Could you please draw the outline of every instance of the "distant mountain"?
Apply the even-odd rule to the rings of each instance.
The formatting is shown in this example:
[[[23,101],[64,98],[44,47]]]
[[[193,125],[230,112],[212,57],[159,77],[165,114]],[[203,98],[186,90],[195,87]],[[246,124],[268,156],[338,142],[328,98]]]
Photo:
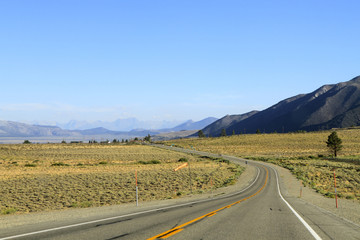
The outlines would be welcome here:
[[[32,125],[21,123],[10,121],[0,121],[0,137],[26,137],[49,136],[78,136],[81,134],[74,132],[64,130],[58,127],[50,126],[44,126]]]
[[[157,135],[163,133],[172,132],[171,136],[181,136],[185,135],[184,133],[176,134],[178,129],[185,130],[189,130],[200,129],[204,127],[209,123],[211,123],[217,119],[215,118],[207,118],[200,121],[196,122],[190,120],[173,128],[164,129],[156,130],[138,129],[134,129],[130,131],[113,131],[103,127],[100,127],[82,130],[65,130],[59,127],[55,126],[49,126],[33,125],[22,123],[10,121],[0,121],[0,137],[23,138],[34,138],[38,137],[51,139],[52,138],[61,137],[75,139],[82,139],[80,140],[89,139],[115,139],[113,138],[122,139],[127,139],[137,137],[143,137],[149,134],[152,136]]]
[[[314,91],[308,94],[301,94],[284,100],[278,103],[265,110],[258,112],[253,112],[243,115],[237,115],[227,116],[217,121],[202,130],[206,135],[219,136],[222,129],[226,129],[227,134],[231,134],[234,130],[236,134],[243,133],[255,133],[258,129],[262,132],[290,132],[300,130],[312,131],[316,130],[355,126],[360,125],[360,75],[350,81],[337,84],[325,85]]]
[[[181,123],[180,121],[141,121],[135,118],[128,118],[124,119],[119,119],[110,122],[106,121],[93,121],[95,122],[81,121],[73,120],[67,123],[57,123],[56,125],[61,128],[69,130],[84,130],[97,128],[101,127],[109,130],[116,131],[130,131],[134,129],[160,129],[171,128]]]
[[[174,132],[178,131],[193,130],[199,130],[209,125],[218,120],[218,119],[213,117],[209,117],[202,120],[195,122],[191,120],[189,120],[175,127],[168,130],[168,132],[170,131],[174,131]]]
[[[182,130],[184,131],[171,132],[167,132],[158,134],[154,136],[152,136],[152,140],[157,141],[162,141],[181,138],[186,138],[192,135],[197,135],[198,130]]]

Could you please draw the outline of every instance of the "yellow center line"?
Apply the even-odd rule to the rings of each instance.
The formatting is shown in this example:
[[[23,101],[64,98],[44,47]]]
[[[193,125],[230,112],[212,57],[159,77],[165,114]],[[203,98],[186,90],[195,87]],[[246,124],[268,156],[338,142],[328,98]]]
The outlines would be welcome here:
[[[184,230],[183,228],[188,225],[198,221],[206,217],[210,217],[214,215],[218,212],[227,208],[229,208],[234,205],[251,198],[255,196],[263,190],[267,183],[268,177],[268,171],[266,168],[266,178],[263,186],[254,194],[249,197],[247,197],[231,204],[204,215],[200,217],[194,219],[176,227],[157,235],[153,237],[147,239],[147,240],[164,239],[176,234],[181,231]]]

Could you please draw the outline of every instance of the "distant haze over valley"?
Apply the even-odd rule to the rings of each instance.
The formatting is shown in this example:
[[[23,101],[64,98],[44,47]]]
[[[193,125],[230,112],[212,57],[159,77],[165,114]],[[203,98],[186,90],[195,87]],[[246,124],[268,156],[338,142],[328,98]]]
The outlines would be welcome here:
[[[58,127],[69,130],[82,130],[95,128],[102,127],[114,131],[130,131],[136,129],[157,129],[172,128],[178,125],[183,123],[184,121],[175,120],[171,121],[163,121],[157,120],[149,121],[139,120],[136,118],[127,118],[123,119],[118,119],[114,121],[92,121],[94,122],[88,121],[83,121],[73,120],[66,123],[55,123]]]

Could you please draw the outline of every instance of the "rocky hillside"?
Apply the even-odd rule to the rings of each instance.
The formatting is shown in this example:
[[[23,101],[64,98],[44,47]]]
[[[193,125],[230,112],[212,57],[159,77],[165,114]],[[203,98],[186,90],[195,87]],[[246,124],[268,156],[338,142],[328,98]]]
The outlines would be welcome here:
[[[202,130],[206,135],[219,136],[223,128],[226,129],[227,134],[231,134],[234,130],[236,134],[243,133],[255,133],[258,129],[262,132],[289,132],[301,130],[311,131],[325,129],[344,127],[356,126],[360,125],[360,76],[349,81],[331,85],[325,85],[314,91],[308,94],[302,94],[284,100],[276,104],[265,110],[258,112],[252,112],[247,114],[227,116],[217,121]]]

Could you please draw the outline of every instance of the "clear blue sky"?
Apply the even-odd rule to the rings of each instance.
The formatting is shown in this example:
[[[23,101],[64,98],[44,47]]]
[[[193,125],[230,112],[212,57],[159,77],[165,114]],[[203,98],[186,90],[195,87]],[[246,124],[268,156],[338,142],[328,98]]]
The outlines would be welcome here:
[[[22,0],[0,0],[0,80],[1,84],[0,119],[18,121],[42,121],[97,120],[110,121],[119,118],[135,117],[141,120],[199,120],[208,116],[221,117],[227,114],[241,114],[255,109],[262,110],[287,97],[310,92],[323,85],[346,81],[360,74],[360,1],[310,0],[293,1],[189,0],[102,0],[95,1],[69,0],[54,1]]]

